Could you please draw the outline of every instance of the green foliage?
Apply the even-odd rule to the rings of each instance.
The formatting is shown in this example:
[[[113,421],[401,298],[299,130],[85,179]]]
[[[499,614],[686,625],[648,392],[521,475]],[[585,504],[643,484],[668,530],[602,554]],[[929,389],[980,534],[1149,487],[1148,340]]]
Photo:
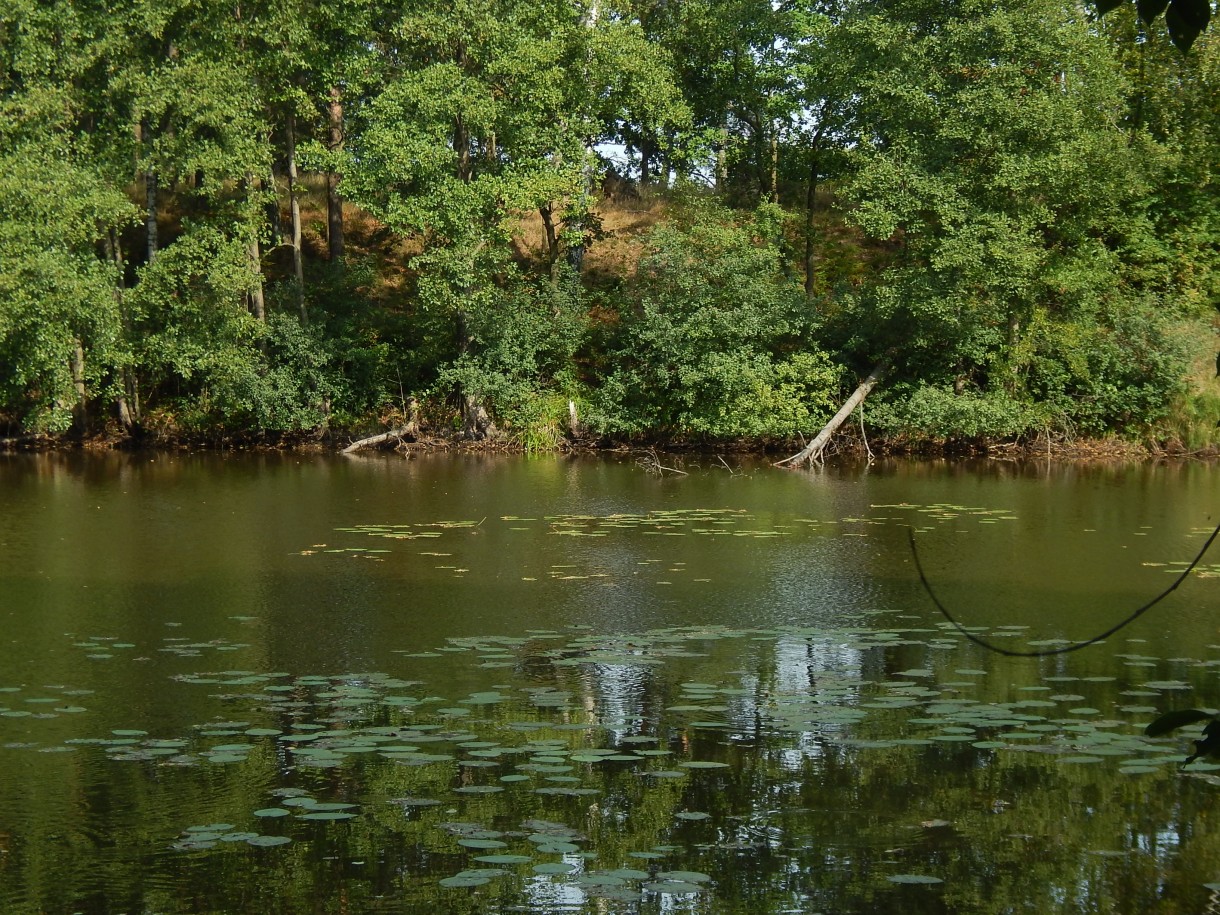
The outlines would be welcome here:
[[[619,325],[595,399],[596,425],[606,433],[632,435],[659,429],[672,435],[720,438],[744,436],[792,436],[830,413],[839,375],[825,355],[801,344],[811,321],[800,289],[783,274],[767,213],[739,225],[715,206],[698,204],[677,223],[659,225],[649,237],[649,252],[641,261],[639,278],[624,300]]]
[[[1170,37],[1145,28],[1125,6],[1098,23],[1064,0],[805,3],[687,0],[679,4],[424,0],[408,6],[349,0],[340,13],[307,4],[228,5],[123,0],[111,6],[14,0],[0,10],[0,414],[7,426],[61,432],[120,418],[195,434],[302,432],[337,422],[363,423],[416,396],[438,415],[488,409],[501,431],[531,450],[559,444],[567,424],[568,401],[592,431],[612,436],[755,439],[814,432],[842,396],[839,366],[891,365],[889,402],[872,411],[878,428],[915,437],[1011,437],[1047,427],[1062,432],[1214,441],[1214,404],[1186,389],[1191,357],[1183,340],[1209,319],[1220,291],[1220,210],[1213,166],[1220,155],[1220,42],[1201,32],[1211,9],[1206,0],[1138,4],[1145,26],[1165,11]],[[362,210],[359,248],[343,264],[318,256],[330,246],[310,232],[288,268],[290,234],[280,227],[292,124],[296,163],[342,175],[339,192]],[[639,236],[619,238],[596,191],[604,154],[626,148],[629,173],[670,211],[636,255]],[[582,257],[612,239],[615,254],[583,276]],[[678,189],[713,184],[716,205]]]
[[[68,143],[21,144],[0,155],[0,400],[27,430],[61,432],[70,428],[78,398],[74,382],[82,381],[86,398],[99,389],[122,358],[120,309],[115,295],[116,269],[97,256],[96,249],[106,232],[123,227],[132,218],[132,209],[125,199],[76,158]],[[83,356],[84,377],[74,379],[71,366],[78,346]]]
[[[288,284],[277,287],[267,299],[271,310],[265,323],[257,321],[246,308],[244,299],[253,281],[242,240],[229,238],[210,227],[193,227],[142,271],[141,281],[129,298],[135,334],[134,364],[144,385],[148,408],[182,430],[194,434],[274,434],[314,430],[328,424],[333,414],[350,418],[378,408],[390,397],[391,383],[383,368],[389,361],[386,347],[361,314],[334,315],[330,310],[353,306],[352,290],[362,277],[359,264],[315,289],[314,321],[306,326],[297,319]]]
[[[1220,446],[1220,394],[1208,391],[1184,394],[1172,404],[1168,418],[1162,423],[1160,430],[1166,440],[1179,444],[1192,451]]]
[[[872,426],[897,437],[949,441],[961,441],[1014,438],[1039,427],[1043,419],[1038,410],[1002,391],[974,392],[957,395],[949,388],[925,386],[895,390],[888,399],[869,408],[867,422]]]
[[[1015,353],[1019,361],[1022,348],[1030,354],[1024,367],[1024,386],[1035,401],[1047,405],[1066,421],[1068,428],[1093,436],[1113,430],[1133,437],[1146,432],[1167,414],[1173,401],[1184,392],[1184,377],[1188,367],[1187,352],[1167,311],[1156,301],[1117,302],[1117,307],[1092,316],[1082,316],[1070,323],[1056,323],[1040,313],[1033,322],[1026,345]]]
[[[217,377],[213,385],[212,401],[216,414],[211,420],[231,428],[275,432],[289,432],[314,429],[328,422],[330,405],[346,393],[342,379],[335,367],[334,343],[314,327],[304,327],[294,318],[279,312],[269,317],[264,338],[264,358],[232,364],[229,371]]]
[[[253,282],[243,242],[210,225],[189,226],[174,244],[162,250],[155,261],[141,269],[139,282],[127,297],[133,328],[133,359],[152,395],[171,392],[180,398],[184,387],[208,403],[217,384],[223,389],[235,378],[256,371],[258,343],[264,331],[244,306],[244,296],[250,292]]]
[[[539,453],[559,450],[565,442],[565,429],[570,423],[567,397],[553,392],[527,392],[526,397],[500,409],[499,413],[505,420],[507,430],[513,441],[528,453]]]
[[[456,391],[482,398],[508,434],[529,450],[550,450],[559,446],[569,398],[581,398],[571,369],[573,357],[584,339],[585,321],[579,288],[570,277],[555,286],[548,282],[530,284],[518,280],[505,289],[497,291],[486,303],[478,302],[465,314],[466,348],[440,369],[435,389],[443,395]]]

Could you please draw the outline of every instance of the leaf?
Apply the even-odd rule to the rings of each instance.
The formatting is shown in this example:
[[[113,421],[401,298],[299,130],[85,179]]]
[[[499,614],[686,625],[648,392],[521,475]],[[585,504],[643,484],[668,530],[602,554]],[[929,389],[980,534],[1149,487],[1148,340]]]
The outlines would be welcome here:
[[[1212,12],[1209,0],[1170,0],[1169,10],[1166,15],[1172,13],[1180,17],[1184,22],[1200,31],[1204,30],[1209,24]]]
[[[1198,36],[1207,26],[1210,20],[1211,12],[1209,0],[1172,0],[1165,14],[1166,24],[1171,40],[1178,49],[1184,53],[1189,50]]]
[[[1157,737],[1171,732],[1179,728],[1212,718],[1212,714],[1198,709],[1185,709],[1169,712],[1157,718],[1145,728],[1145,734],[1150,737]]]
[[[1136,0],[1136,5],[1140,19],[1146,24],[1151,25],[1167,8],[1169,0]]]
[[[455,876],[444,878],[438,881],[441,886],[448,888],[474,887],[484,885],[490,882],[489,878],[481,876],[459,874]]]
[[[257,835],[245,840],[249,844],[258,847],[271,847],[290,843],[292,841],[290,837],[284,836]]]
[[[471,849],[487,850],[504,848],[508,847],[507,843],[502,841],[490,839],[463,838],[458,840],[458,844]]]

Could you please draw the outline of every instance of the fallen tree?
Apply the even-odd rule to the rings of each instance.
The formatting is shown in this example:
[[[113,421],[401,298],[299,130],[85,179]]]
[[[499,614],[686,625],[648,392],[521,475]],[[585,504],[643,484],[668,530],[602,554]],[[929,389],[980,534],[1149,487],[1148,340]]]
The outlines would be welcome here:
[[[407,422],[401,426],[386,432],[364,438],[353,442],[341,450],[341,454],[350,454],[369,448],[374,448],[392,441],[399,444],[405,437],[413,440],[419,437],[419,406],[415,398],[410,397],[404,407],[407,414]]]
[[[798,465],[805,463],[822,462],[825,450],[834,434],[877,384],[882,380],[889,369],[889,359],[884,359],[875,366],[833,417],[812,440],[797,454],[778,462],[773,466]]]
[[[413,437],[416,431],[414,424],[408,424],[387,432],[357,440],[341,450],[341,454],[348,454],[369,448],[373,448],[391,441],[400,441],[405,437]]]

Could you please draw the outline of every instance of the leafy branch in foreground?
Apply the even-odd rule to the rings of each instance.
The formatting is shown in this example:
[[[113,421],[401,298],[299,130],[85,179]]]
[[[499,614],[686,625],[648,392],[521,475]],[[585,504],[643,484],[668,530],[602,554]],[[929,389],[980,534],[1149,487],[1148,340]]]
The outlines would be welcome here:
[[[1184,582],[1198,565],[1220,533],[1219,523],[1194,558],[1167,588],[1106,630],[1087,639],[1054,649],[1030,651],[1016,651],[1004,648],[978,636],[966,629],[949,611],[934,592],[921,564],[916,547],[913,529],[908,529],[908,537],[913,560],[922,585],[929,598],[945,618],[968,640],[992,652],[1011,657],[1043,657],[1074,652],[1102,641],[1127,626],[1166,598]]]
[[[1183,53],[1189,50],[1199,35],[1206,29],[1211,17],[1210,0],[1134,0],[1140,19],[1149,27],[1163,12],[1170,39]],[[1103,15],[1123,5],[1126,0],[1094,0],[1099,15]]]
[[[1206,720],[1209,722],[1204,729],[1202,739],[1194,741],[1195,752],[1183,762],[1184,766],[1203,756],[1220,756],[1220,720],[1210,712],[1198,709],[1185,709],[1164,713],[1146,727],[1145,734],[1150,737],[1160,737],[1177,729]]]

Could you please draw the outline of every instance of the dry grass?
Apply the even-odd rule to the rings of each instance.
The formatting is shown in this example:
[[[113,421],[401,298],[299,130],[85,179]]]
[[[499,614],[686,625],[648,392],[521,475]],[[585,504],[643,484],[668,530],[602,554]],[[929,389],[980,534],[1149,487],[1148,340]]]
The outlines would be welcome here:
[[[600,221],[602,236],[589,247],[583,263],[585,279],[595,284],[634,276],[636,265],[643,251],[643,238],[650,229],[665,219],[672,206],[658,195],[644,194],[604,198],[596,204],[594,211]],[[546,239],[542,218],[536,210],[516,213],[509,222],[513,237],[514,255],[519,262],[536,266],[544,263],[546,255]]]
[[[593,287],[633,281],[641,257],[645,254],[645,239],[649,231],[674,215],[677,204],[664,194],[630,188],[598,200],[594,210],[600,222],[600,236],[587,250],[583,264],[584,280]],[[816,222],[819,289],[859,282],[865,273],[878,267],[891,254],[886,244],[868,243],[854,226],[847,224],[829,189],[820,190]],[[370,291],[375,297],[399,297],[408,289],[413,276],[408,263],[421,249],[419,238],[398,236],[361,207],[344,202],[345,238],[349,251],[355,256],[366,255],[378,261],[378,286]],[[305,256],[312,260],[326,260],[326,192],[324,176],[309,174],[299,180]],[[546,261],[546,239],[542,218],[536,210],[513,213],[507,224],[512,237],[512,256],[521,266],[537,271]],[[787,243],[794,256],[803,249],[803,229],[799,218],[789,222]],[[286,186],[281,188],[282,224],[288,223]]]

